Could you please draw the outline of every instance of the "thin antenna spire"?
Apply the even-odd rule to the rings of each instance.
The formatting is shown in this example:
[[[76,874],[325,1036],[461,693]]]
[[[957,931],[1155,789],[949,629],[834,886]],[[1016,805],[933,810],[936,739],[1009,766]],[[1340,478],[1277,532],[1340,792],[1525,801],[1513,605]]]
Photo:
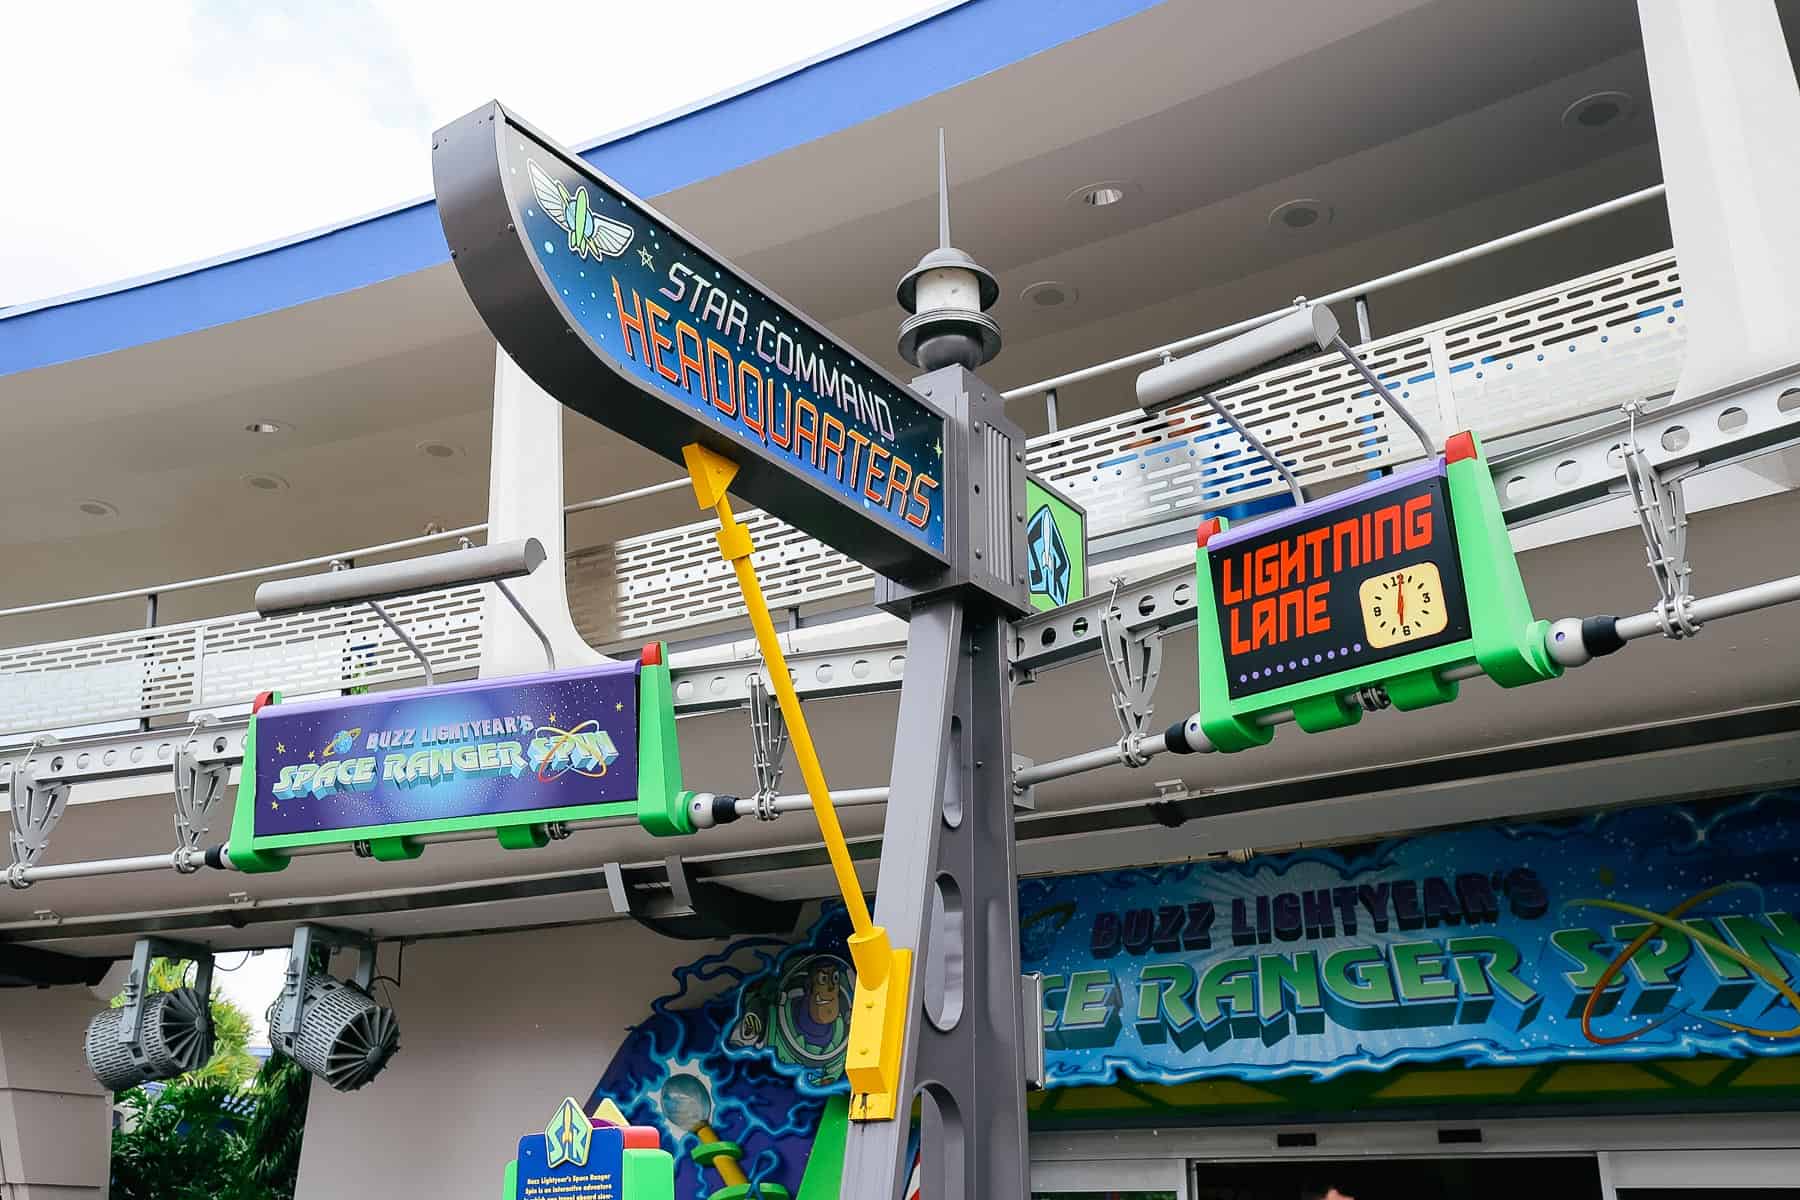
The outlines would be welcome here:
[[[938,129],[938,181],[939,203],[939,248],[949,248],[951,244],[947,177],[947,160],[944,129]]]

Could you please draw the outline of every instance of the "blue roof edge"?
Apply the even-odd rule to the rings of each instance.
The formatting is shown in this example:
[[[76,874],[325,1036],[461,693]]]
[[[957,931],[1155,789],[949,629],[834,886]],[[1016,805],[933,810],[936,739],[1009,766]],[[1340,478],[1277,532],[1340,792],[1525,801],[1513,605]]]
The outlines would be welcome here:
[[[587,145],[583,157],[639,194],[652,197],[704,180],[882,115],[1152,8],[1161,0],[955,0],[870,36]],[[447,263],[448,254],[432,201],[427,197],[342,224],[116,286],[0,311],[0,376],[66,363],[277,311]]]

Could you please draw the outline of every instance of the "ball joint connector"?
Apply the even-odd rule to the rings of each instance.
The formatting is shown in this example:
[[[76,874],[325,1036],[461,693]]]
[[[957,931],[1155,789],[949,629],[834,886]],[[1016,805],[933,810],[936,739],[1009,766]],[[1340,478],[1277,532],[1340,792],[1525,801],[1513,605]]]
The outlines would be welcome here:
[[[739,818],[738,805],[739,797],[731,795],[697,792],[691,794],[687,804],[689,819],[695,830],[707,829],[733,822]]]
[[[1617,631],[1617,618],[1612,616],[1596,616],[1587,618],[1564,618],[1553,622],[1546,638],[1547,650],[1553,661],[1566,668],[1580,667],[1596,658],[1614,653],[1626,644]]]

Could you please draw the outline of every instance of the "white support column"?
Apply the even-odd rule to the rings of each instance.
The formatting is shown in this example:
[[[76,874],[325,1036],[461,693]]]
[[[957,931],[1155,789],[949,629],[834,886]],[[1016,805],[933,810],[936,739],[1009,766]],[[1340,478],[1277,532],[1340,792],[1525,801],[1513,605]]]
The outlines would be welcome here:
[[[1675,397],[1679,401],[1800,362],[1800,223],[1794,220],[1795,197],[1800,196],[1800,93],[1773,0],[1638,0],[1668,205],[1685,301],[1688,353]]]
[[[494,542],[535,536],[545,548],[547,561],[530,576],[508,585],[550,638],[559,668],[609,661],[582,640],[572,623],[566,589],[563,474],[562,406],[527,377],[501,349],[496,350],[488,540]],[[499,593],[491,590],[485,601],[481,678],[540,672],[545,669],[543,650],[536,636]]]
[[[108,1192],[112,1100],[86,1069],[82,1048],[87,1023],[104,1005],[89,989],[78,985],[49,988],[12,988],[0,990],[0,1200],[104,1200]]]

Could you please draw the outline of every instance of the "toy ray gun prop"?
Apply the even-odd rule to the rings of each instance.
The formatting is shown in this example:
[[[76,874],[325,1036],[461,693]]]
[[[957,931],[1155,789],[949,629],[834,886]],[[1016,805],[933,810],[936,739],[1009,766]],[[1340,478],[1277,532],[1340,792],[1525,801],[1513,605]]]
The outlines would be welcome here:
[[[694,813],[732,799],[683,790],[667,652],[660,642],[645,647],[639,659],[557,672],[549,640],[504,583],[531,572],[545,557],[535,538],[261,585],[255,601],[262,616],[359,605],[369,607],[421,661],[426,687],[281,704],[279,692],[259,695],[244,741],[244,758],[230,840],[207,854],[245,872],[280,871],[293,854],[321,846],[350,844],[383,861],[417,858],[427,840],[458,840],[490,833],[507,849],[540,847],[578,821],[635,821],[657,836],[691,833]],[[550,670],[543,674],[433,686],[431,666],[420,648],[380,605],[395,597],[468,584],[492,584],[504,594],[543,641]]]
[[[1296,506],[1235,528],[1222,518],[1207,520],[1197,531],[1197,585],[1200,705],[1199,730],[1215,750],[1230,752],[1267,744],[1285,713],[1307,732],[1320,732],[1355,724],[1369,707],[1421,708],[1455,699],[1459,679],[1481,673],[1508,687],[1558,677],[1563,669],[1546,648],[1551,623],[1533,618],[1482,449],[1473,433],[1457,433],[1435,454],[1421,426],[1344,342],[1329,308],[1313,304],[1231,341],[1145,372],[1138,380],[1139,404],[1151,412],[1196,394],[1281,473]],[[1306,502],[1292,473],[1207,392],[1283,357],[1337,349],[1425,444],[1427,460],[1334,495]]]

